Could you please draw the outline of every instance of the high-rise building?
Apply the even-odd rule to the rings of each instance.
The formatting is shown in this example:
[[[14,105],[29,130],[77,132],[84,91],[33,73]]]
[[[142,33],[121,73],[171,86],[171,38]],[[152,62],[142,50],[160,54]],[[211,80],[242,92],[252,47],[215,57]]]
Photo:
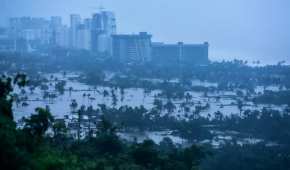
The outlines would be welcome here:
[[[153,43],[152,44],[152,56],[154,63],[165,64],[172,64],[193,65],[199,65],[208,64],[209,59],[208,58],[208,52],[209,44],[206,42],[202,44],[185,44],[181,42],[180,42],[176,44]]]
[[[116,34],[116,20],[115,16],[113,12],[105,11],[103,11],[100,13],[93,14],[92,23],[92,29],[96,31],[97,33],[101,33],[110,34],[108,35]]]
[[[85,50],[91,50],[91,30],[87,28],[86,27],[83,23],[82,25],[79,25],[78,29],[77,27],[76,38],[76,49]]]
[[[59,16],[52,16],[50,21],[50,25],[52,29],[57,29],[63,26],[62,22],[62,18]]]
[[[9,38],[15,41],[20,42],[26,42],[30,47],[35,48],[39,46],[42,46],[49,45],[51,41],[51,38],[52,32],[50,28],[50,21],[43,18],[42,18],[20,17],[22,18],[10,18],[9,23]]]
[[[92,19],[91,18],[87,18],[84,20],[84,24],[85,28],[91,30],[92,28]]]
[[[77,32],[79,27],[81,23],[81,19],[80,15],[76,14],[72,14],[70,17],[70,36],[71,40],[70,41],[70,45],[72,48],[76,48],[77,46]]]
[[[111,35],[116,34],[116,19],[114,13],[109,11],[104,11],[100,14],[102,15],[103,25],[103,32],[106,34]]]
[[[15,49],[15,42],[11,39],[9,39],[8,29],[2,28],[0,28],[0,52],[5,51],[14,51]]]
[[[92,20],[92,50],[99,53],[105,53],[109,55],[112,55],[112,35],[116,34],[116,21],[114,13],[107,11],[102,11],[102,12],[94,14]]]
[[[122,62],[147,62],[151,60],[151,37],[153,36],[145,32],[142,32],[138,34],[126,35],[113,35],[113,57],[118,60]]]
[[[56,38],[53,40],[55,40],[54,45],[60,47],[65,48],[69,48],[70,46],[70,30],[67,26],[63,26],[59,28],[54,32],[54,36],[52,37]]]

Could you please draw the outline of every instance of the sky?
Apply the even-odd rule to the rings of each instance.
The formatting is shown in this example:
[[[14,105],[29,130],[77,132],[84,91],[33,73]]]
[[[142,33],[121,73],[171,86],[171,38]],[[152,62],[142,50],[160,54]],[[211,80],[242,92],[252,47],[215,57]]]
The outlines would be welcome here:
[[[65,22],[69,22],[69,15],[73,13],[81,14],[84,18],[89,17],[102,6],[107,10],[115,12],[117,19],[118,33],[136,33],[146,31],[153,34],[153,41],[161,42],[174,43],[181,41],[188,43],[202,43],[206,41],[210,43],[209,55],[211,60],[227,60],[236,58],[250,61],[259,60],[263,63],[276,63],[283,60],[290,64],[290,0],[0,0],[0,25],[7,24],[7,17],[28,16],[46,17],[53,16],[62,16]]]

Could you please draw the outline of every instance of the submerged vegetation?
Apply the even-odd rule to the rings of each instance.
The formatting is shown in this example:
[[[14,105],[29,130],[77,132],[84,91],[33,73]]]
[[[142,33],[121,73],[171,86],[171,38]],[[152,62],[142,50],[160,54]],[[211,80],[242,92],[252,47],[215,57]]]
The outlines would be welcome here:
[[[103,170],[128,170],[132,169],[149,170],[185,170],[202,169],[207,170],[218,169],[222,170],[267,169],[283,170],[290,167],[290,109],[289,105],[290,67],[281,65],[250,67],[244,62],[236,60],[231,62],[210,63],[206,66],[179,67],[166,65],[162,66],[153,63],[141,64],[125,64],[117,63],[85,53],[74,53],[70,56],[65,55],[68,51],[56,52],[52,51],[51,58],[40,56],[19,56],[15,54],[0,54],[0,70],[2,74],[0,86],[0,167],[4,169],[66,169],[87,170],[92,169]],[[42,102],[42,107],[34,108],[36,113],[28,113],[18,112],[23,108],[32,107],[34,102]],[[150,132],[159,133],[160,140],[148,137],[142,139],[135,134],[145,134]],[[134,102],[128,100],[135,93],[142,91]],[[60,106],[68,110],[58,107],[52,108],[58,101],[68,104]],[[76,82],[85,87],[79,88],[72,85]],[[76,76],[69,73],[77,72]],[[53,74],[58,72],[61,76]]]
[[[1,149],[0,158],[1,168],[8,169],[42,169],[46,170],[53,169],[177,169],[194,169],[198,167],[201,160],[208,154],[199,147],[194,145],[186,149],[178,148],[174,145],[170,139],[165,139],[159,146],[149,139],[141,143],[129,143],[120,139],[116,134],[117,128],[106,119],[102,117],[99,123],[96,134],[92,134],[86,138],[81,140],[75,140],[68,137],[66,125],[62,122],[59,122],[54,119],[48,108],[36,108],[36,113],[23,120],[24,125],[23,128],[16,128],[16,124],[13,120],[11,111],[12,101],[6,98],[12,90],[12,86],[11,79],[5,77],[1,79],[1,88],[4,92],[1,95],[0,134],[1,138],[0,149]],[[48,131],[53,129],[53,134]],[[18,77],[14,78],[17,82]]]

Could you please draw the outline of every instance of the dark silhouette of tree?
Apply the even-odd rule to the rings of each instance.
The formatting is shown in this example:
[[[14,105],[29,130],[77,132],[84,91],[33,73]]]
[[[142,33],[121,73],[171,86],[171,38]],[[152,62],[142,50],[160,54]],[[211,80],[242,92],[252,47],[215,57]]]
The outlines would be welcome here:
[[[14,79],[11,78],[4,75],[3,74],[0,78],[0,115],[2,115],[6,116],[12,120],[13,120],[12,106],[13,98],[12,94],[11,93],[13,90],[13,85],[18,85],[16,86],[22,87],[26,85],[27,81],[26,79],[27,79],[25,74],[17,74]]]
[[[24,127],[24,131],[28,132],[30,135],[39,138],[43,138],[44,135],[47,130],[51,127],[52,127],[54,119],[50,112],[48,108],[35,108],[36,114],[31,115],[29,118],[24,118],[24,123],[25,123]]]
[[[135,163],[149,169],[155,167],[158,161],[158,153],[155,147],[157,147],[156,146],[153,141],[149,140],[145,140],[144,142],[138,145],[137,146],[132,152],[133,160],[134,158]]]

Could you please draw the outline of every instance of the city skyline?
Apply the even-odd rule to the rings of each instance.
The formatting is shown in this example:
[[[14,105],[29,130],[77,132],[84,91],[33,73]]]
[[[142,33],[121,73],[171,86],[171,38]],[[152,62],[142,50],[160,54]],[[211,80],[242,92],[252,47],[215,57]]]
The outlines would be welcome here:
[[[61,16],[51,16],[50,19],[33,17],[14,17],[9,19],[9,25],[0,31],[0,51],[12,52],[31,53],[31,52],[40,54],[47,53],[42,49],[51,49],[76,50],[84,52],[85,51],[103,58],[109,58],[124,63],[146,63],[153,62],[161,64],[169,64],[169,65],[178,63],[181,65],[195,65],[199,64],[204,65],[208,64],[209,58],[208,59],[209,43],[207,42],[196,44],[186,44],[181,41],[174,44],[169,44],[162,42],[152,42],[152,35],[145,32],[141,32],[138,34],[118,34],[115,14],[110,11],[101,10],[99,13],[94,13],[91,18],[83,18],[78,14],[70,14],[70,24],[68,25],[63,24]]]
[[[242,1],[238,0],[234,2],[224,0],[217,2],[202,2],[198,0],[194,1],[183,0],[182,2],[172,1],[144,1],[136,2],[128,0],[120,2],[114,2],[110,0],[102,2],[103,6],[107,9],[115,12],[118,19],[118,33],[136,33],[144,31],[152,33],[154,41],[161,41],[174,43],[181,40],[188,43],[202,42],[207,41],[211,44],[210,49],[210,59],[221,59],[221,55],[225,59],[231,59],[235,58],[249,60],[253,60],[257,59],[270,62],[276,62],[282,60],[290,61],[290,51],[288,47],[290,43],[290,34],[289,30],[290,26],[289,2],[281,0],[276,1],[272,0],[265,2],[260,0],[248,1]],[[81,14],[84,18],[91,16],[91,13],[98,10],[99,3],[92,0],[88,0],[83,3],[78,0],[70,1],[69,6],[66,0],[58,1],[57,6],[51,1],[40,1],[28,0],[24,2],[17,0],[8,1],[3,0],[2,14],[0,19],[3,24],[3,16],[7,17],[15,15],[22,16],[27,15],[45,17],[56,15],[62,16],[67,23],[70,14],[75,13]],[[53,8],[53,15],[51,12]]]

